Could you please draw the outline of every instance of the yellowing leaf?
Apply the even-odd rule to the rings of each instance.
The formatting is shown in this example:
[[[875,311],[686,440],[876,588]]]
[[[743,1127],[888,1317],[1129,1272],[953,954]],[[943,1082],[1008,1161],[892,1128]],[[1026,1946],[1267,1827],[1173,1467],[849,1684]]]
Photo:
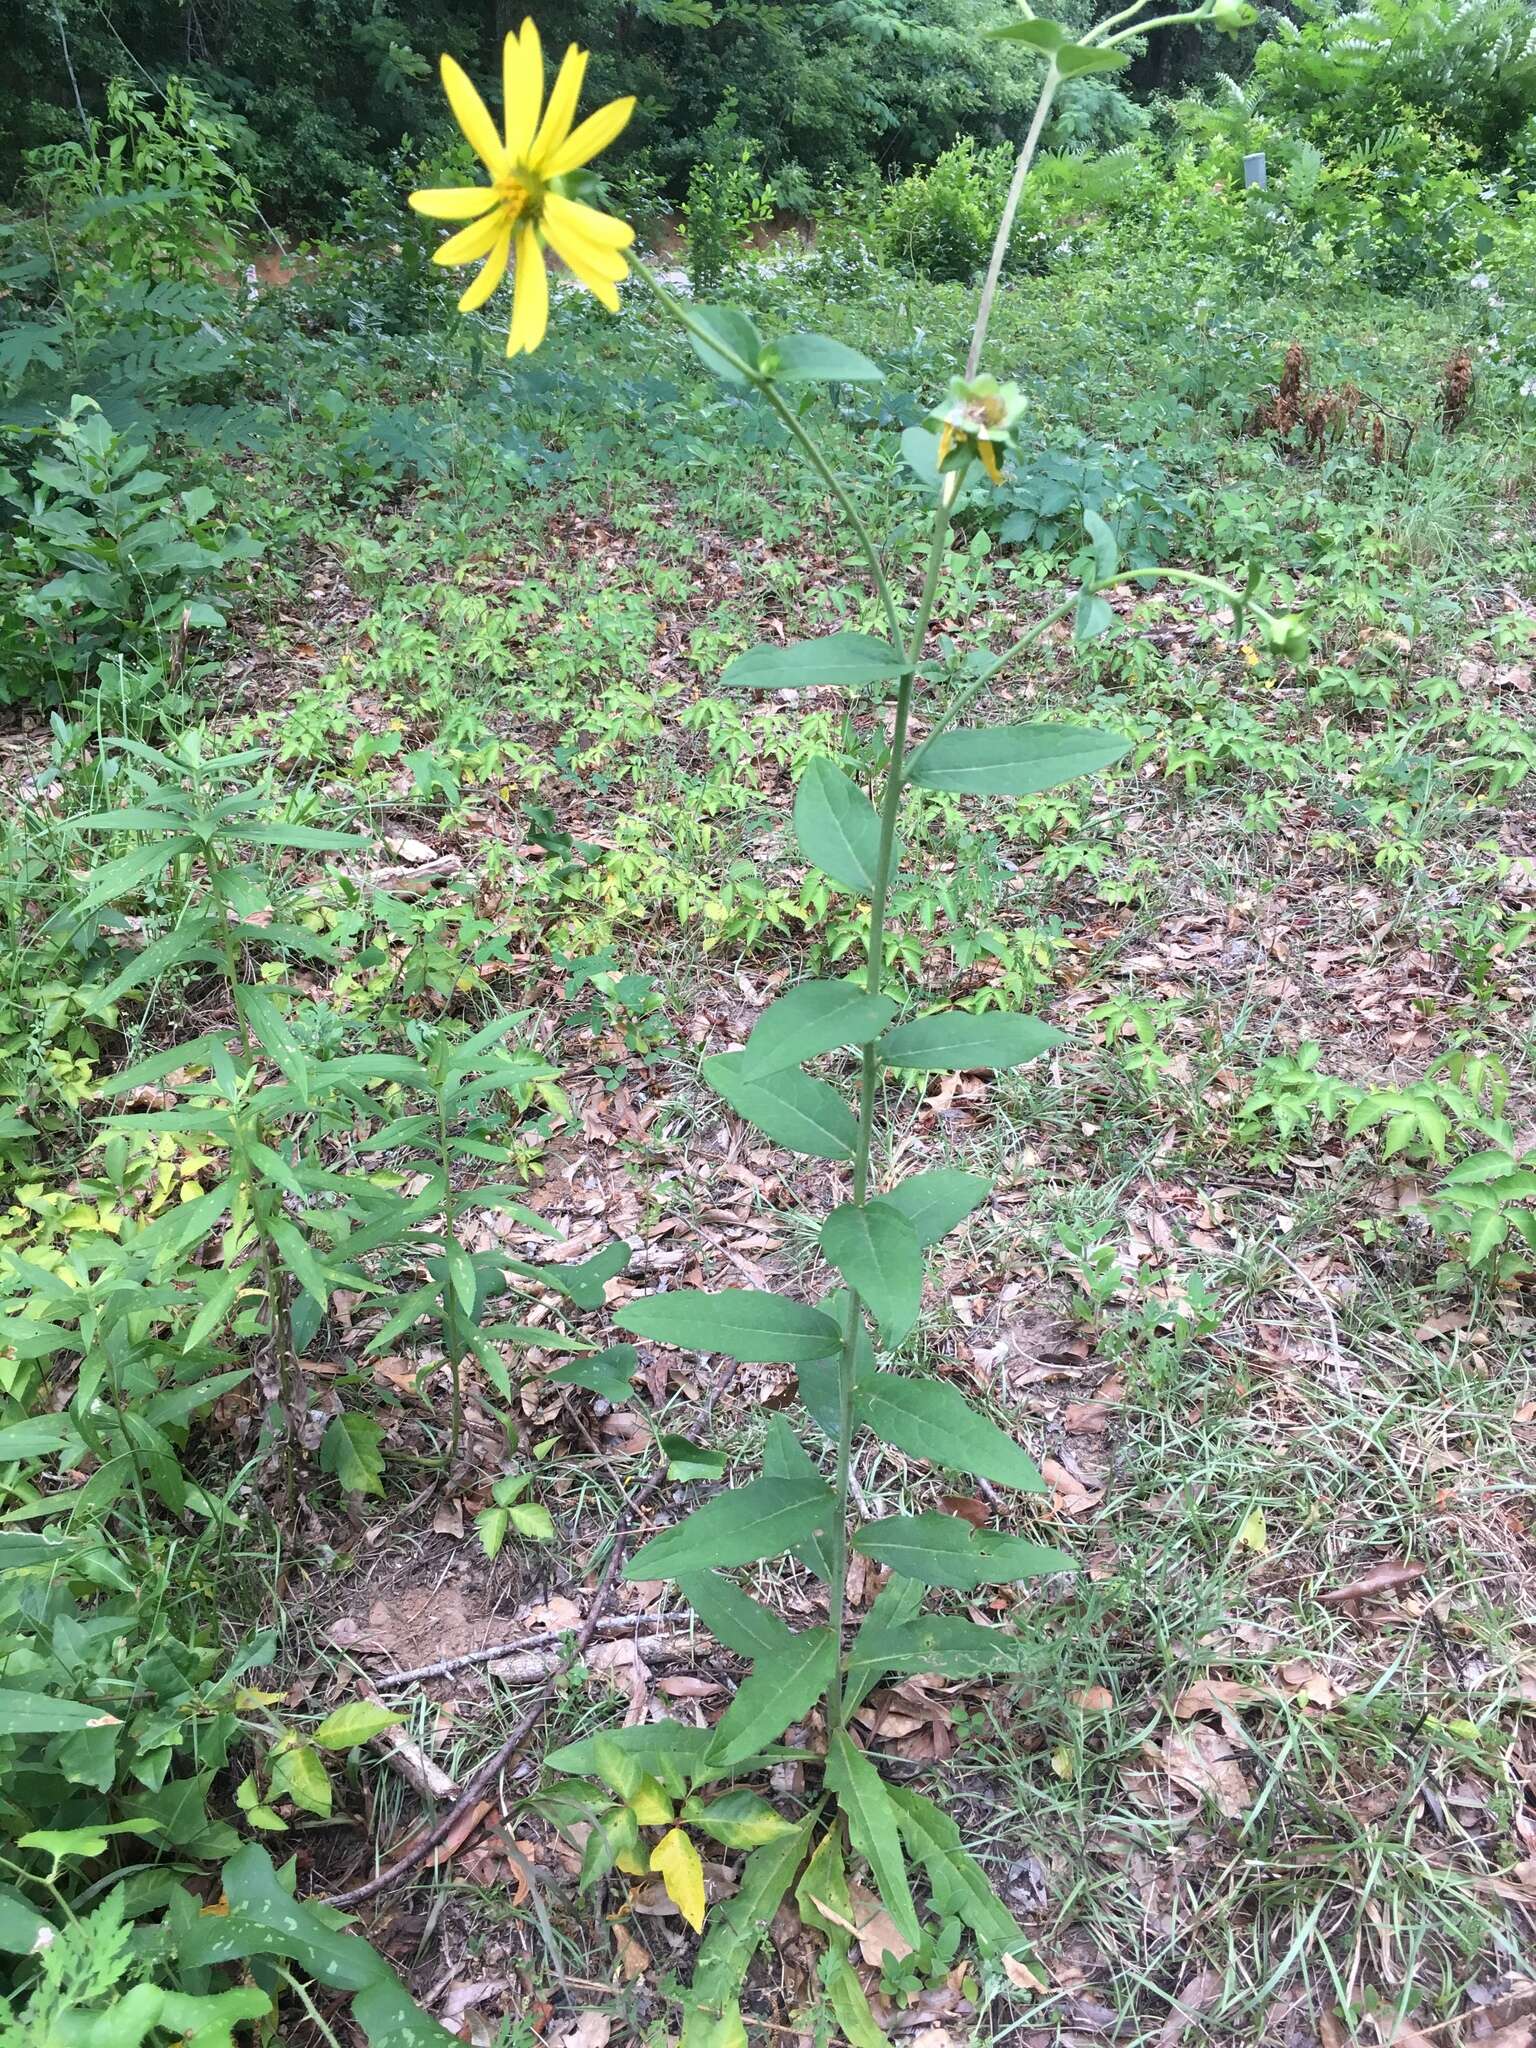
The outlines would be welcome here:
[[[1070,1781],[1075,1773],[1072,1752],[1066,1745],[1056,1747],[1050,1758],[1050,1766],[1054,1774],[1061,1779]]]
[[[628,1802],[637,1822],[642,1826],[667,1826],[675,1817],[671,1801],[659,1783],[648,1775],[642,1777]]]
[[[1240,1527],[1237,1538],[1239,1545],[1261,1555],[1267,1553],[1268,1545],[1266,1520],[1262,1509],[1254,1508],[1246,1517]]]
[[[707,1907],[702,1863],[696,1847],[682,1828],[672,1828],[651,1850],[651,1867],[662,1879],[666,1892],[687,1922],[698,1932],[702,1927]]]

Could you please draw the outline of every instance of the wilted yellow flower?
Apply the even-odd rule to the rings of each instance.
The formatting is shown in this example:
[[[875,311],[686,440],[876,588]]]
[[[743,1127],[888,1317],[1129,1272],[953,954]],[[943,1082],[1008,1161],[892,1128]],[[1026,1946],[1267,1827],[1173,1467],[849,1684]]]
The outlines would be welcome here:
[[[1000,452],[1013,447],[1015,428],[1027,409],[1023,393],[1015,383],[1000,384],[994,377],[981,376],[972,380],[952,377],[946,402],[935,410],[930,422],[940,428],[937,461],[942,470],[954,455],[978,457],[994,485],[1001,482]]]
[[[634,241],[633,227],[567,195],[566,182],[622,131],[634,108],[634,97],[615,100],[572,127],[589,56],[574,44],[568,47],[546,106],[543,102],[543,55],[536,25],[528,18],[517,35],[507,34],[504,46],[504,131],[499,131],[473,83],[451,56],[441,57],[441,77],[456,122],[490,174],[490,186],[422,190],[409,195],[412,208],[435,219],[470,222],[433,253],[437,264],[460,265],[483,259],[481,270],[459,299],[459,311],[472,312],[489,301],[513,261],[515,280],[507,354],[532,353],[545,336],[548,312],[548,280],[543,248],[548,243],[575,277],[611,311],[618,312],[617,283],[628,274],[622,251]]]

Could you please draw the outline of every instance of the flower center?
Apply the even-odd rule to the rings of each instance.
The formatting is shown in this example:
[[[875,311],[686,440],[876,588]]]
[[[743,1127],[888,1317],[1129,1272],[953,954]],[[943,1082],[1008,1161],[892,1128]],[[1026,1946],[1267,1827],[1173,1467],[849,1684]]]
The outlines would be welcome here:
[[[526,213],[537,219],[542,210],[543,182],[525,167],[520,166],[506,172],[494,181],[494,189],[500,202],[513,220]]]
[[[966,408],[967,420],[973,431],[979,432],[1002,424],[1004,419],[1004,407],[997,397],[971,399]]]

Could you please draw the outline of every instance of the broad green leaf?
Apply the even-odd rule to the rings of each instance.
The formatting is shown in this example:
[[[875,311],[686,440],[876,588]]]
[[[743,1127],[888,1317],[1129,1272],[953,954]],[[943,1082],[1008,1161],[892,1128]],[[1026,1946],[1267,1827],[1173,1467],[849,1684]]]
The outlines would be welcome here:
[[[1052,55],[1072,40],[1068,30],[1051,20],[1030,16],[984,31],[988,39],[1019,42],[1046,55]]]
[[[701,1479],[719,1479],[723,1474],[726,1462],[725,1454],[694,1443],[691,1439],[672,1433],[664,1433],[659,1440],[658,1447],[667,1460],[667,1475],[669,1479],[684,1483]]]
[[[307,1743],[297,1743],[291,1747],[274,1751],[269,1758],[270,1769],[268,1799],[273,1802],[285,1797],[303,1810],[325,1817],[332,1811],[332,1790],[324,1764],[317,1751]]]
[[[225,1863],[220,1877],[228,1912],[196,1915],[177,1936],[177,1960],[186,1969],[198,1969],[251,1956],[279,1956],[296,1962],[330,1993],[358,1991],[380,1983],[399,1986],[385,1959],[364,1939],[332,1929],[316,1909],[290,1895],[281,1885],[268,1855],[257,1845],[249,1842]]]
[[[387,1727],[401,1723],[404,1717],[373,1700],[355,1700],[336,1709],[314,1730],[310,1739],[318,1748],[343,1751],[369,1740]]]
[[[902,1854],[897,1814],[879,1772],[843,1729],[830,1739],[825,1765],[825,1782],[846,1818],[852,1842],[868,1863],[880,1897],[900,1933],[915,1948],[922,1941]]]
[[[781,1414],[770,1422],[764,1445],[763,1467],[766,1476],[810,1481],[821,1478],[816,1466]],[[832,1577],[829,1547],[825,1535],[818,1534],[796,1545],[791,1554],[829,1584]]]
[[[1018,796],[1038,792],[1077,776],[1097,772],[1113,764],[1130,750],[1131,741],[1090,728],[1040,723],[961,728],[941,733],[923,752],[911,781],[918,787],[963,794]]]
[[[750,1083],[838,1048],[867,1043],[885,1030],[895,1013],[895,1004],[886,996],[869,994],[863,984],[852,980],[803,982],[774,1001],[760,1014],[741,1055],[740,1076]]]
[[[738,385],[749,384],[759,365],[763,346],[761,336],[750,318],[737,308],[694,305],[689,309],[692,319],[705,329],[708,340],[690,331],[689,340],[705,367],[724,381]]]
[[[618,1344],[589,1357],[579,1358],[548,1373],[546,1378],[554,1383],[575,1385],[592,1391],[613,1405],[621,1405],[632,1397],[631,1382],[638,1367],[638,1354],[632,1345]]]
[[[798,1831],[797,1824],[781,1815],[759,1794],[747,1788],[737,1788],[709,1802],[690,1800],[682,1815],[686,1823],[728,1848],[735,1850],[754,1850]]]
[[[779,381],[827,381],[882,382],[885,374],[868,357],[840,342],[819,333],[802,333],[770,341],[763,348],[759,363],[764,374]]]
[[[391,1971],[354,1994],[350,2016],[363,2035],[367,2048],[457,2048],[463,2037],[448,2032],[416,2004]]]
[[[714,1497],[680,1523],[648,1542],[625,1564],[626,1580],[672,1578],[706,1569],[744,1564],[776,1556],[824,1531],[835,1506],[832,1495],[820,1477],[785,1480],[765,1476]]]
[[[731,1109],[778,1144],[802,1155],[847,1163],[853,1156],[858,1134],[857,1118],[832,1086],[793,1067],[753,1083],[740,1079],[742,1052],[710,1056],[701,1065],[702,1076]]]
[[[878,1593],[855,1638],[849,1657],[845,1685],[847,1714],[851,1716],[884,1677],[884,1671],[861,1646],[878,1645],[900,1631],[918,1615],[923,1605],[925,1590],[919,1581],[892,1574]]]
[[[1054,60],[1061,77],[1066,80],[1096,73],[1112,72],[1126,68],[1131,60],[1123,50],[1073,43],[1061,47],[1055,54]]]
[[[537,1269],[540,1281],[567,1298],[578,1308],[593,1311],[603,1308],[606,1281],[626,1271],[634,1255],[629,1245],[620,1239],[580,1263],[565,1266],[545,1265]]]
[[[684,1829],[675,1826],[653,1846],[650,1852],[651,1869],[660,1875],[667,1894],[687,1922],[697,1931],[702,1929],[706,1907],[706,1895],[702,1863],[697,1849]]]
[[[890,1065],[928,1071],[963,1071],[978,1068],[1004,1069],[1024,1064],[1065,1040],[1065,1034],[1036,1019],[1004,1012],[978,1014],[948,1009],[887,1031],[880,1043],[881,1057]]]
[[[45,1829],[31,1831],[16,1837],[18,1847],[36,1850],[52,1857],[55,1868],[66,1858],[77,1857],[87,1861],[104,1853],[109,1839],[122,1835],[150,1836],[160,1832],[159,1822],[146,1818],[135,1818],[115,1822],[61,1829]]]
[[[737,1765],[779,1739],[791,1724],[801,1719],[827,1691],[835,1674],[835,1646],[828,1628],[811,1628],[791,1637],[788,1643],[758,1661],[716,1727],[709,1752],[711,1762],[721,1767]]]
[[[928,1615],[876,1629],[867,1626],[860,1631],[848,1658],[850,1675],[872,1671],[882,1673],[932,1673],[951,1678],[997,1675],[1026,1670],[1041,1663],[1041,1650],[1009,1630],[988,1628],[957,1617]]]
[[[829,759],[817,756],[807,766],[798,785],[794,807],[794,822],[798,843],[805,858],[838,884],[866,897],[873,893],[881,826],[873,806],[862,790]]]
[[[924,1277],[922,1256],[914,1226],[894,1204],[878,1199],[861,1204],[845,1204],[826,1218],[819,1237],[822,1253],[875,1318],[887,1347],[894,1347],[910,1332],[918,1317]]]
[[[729,1579],[714,1571],[682,1576],[678,1582],[680,1594],[711,1634],[724,1646],[747,1658],[775,1656],[787,1649],[794,1639],[788,1625]]]
[[[889,1789],[902,1837],[914,1862],[921,1867],[934,1892],[937,1909],[956,1913],[976,1934],[989,1958],[1011,1953],[1028,1960],[1029,1952],[1024,1934],[996,1894],[978,1863],[966,1850],[959,1826],[939,1806],[909,1787],[894,1783]]]
[[[50,1735],[69,1731],[118,1726],[118,1718],[100,1707],[44,1693],[0,1686],[0,1738],[40,1734]]]
[[[1075,644],[1082,645],[1099,636],[1115,624],[1116,615],[1106,599],[1085,585],[1080,592],[1074,616],[1073,637]]]
[[[1071,1554],[1001,1532],[975,1529],[961,1517],[932,1511],[915,1516],[890,1517],[861,1527],[853,1537],[854,1550],[926,1585],[969,1590],[984,1584],[1001,1583],[1080,1569]]]
[[[37,1912],[13,1885],[0,1885],[0,1952],[9,1955],[24,1955],[36,1953],[50,1945],[57,1932],[53,1924]]]
[[[1113,577],[1119,565],[1119,546],[1113,531],[1102,517],[1089,507],[1083,513],[1084,526],[1091,544],[1095,579],[1102,583]]]
[[[331,1418],[321,1439],[320,1462],[322,1470],[336,1478],[345,1493],[383,1495],[384,1460],[381,1447],[385,1432],[377,1421],[353,1411]]]
[[[873,635],[847,628],[806,642],[762,643],[733,658],[721,675],[722,685],[729,688],[777,690],[825,687],[861,689],[899,677],[907,665],[906,655]]]
[[[623,1328],[649,1340],[682,1349],[718,1353],[744,1363],[795,1363],[831,1354],[841,1341],[837,1326],[819,1312],[776,1295],[752,1289],[725,1289],[713,1294],[695,1290],[679,1290],[647,1296],[616,1312],[615,1319]]]
[[[919,1245],[924,1248],[938,1242],[987,1200],[993,1183],[984,1177],[953,1169],[937,1169],[912,1175],[882,1196],[882,1200],[897,1208],[912,1225]]]
[[[913,1456],[1024,1491],[1039,1493],[1047,1490],[1035,1463],[1013,1439],[946,1382],[933,1378],[918,1379],[890,1372],[878,1372],[854,1390],[855,1413],[882,1441]]]
[[[661,1777],[665,1771],[675,1770],[690,1778],[698,1776],[712,1742],[713,1731],[665,1720],[607,1731],[564,1746],[544,1758],[546,1771],[580,1777],[598,1775],[599,1741],[614,1744],[627,1750],[649,1774]]]

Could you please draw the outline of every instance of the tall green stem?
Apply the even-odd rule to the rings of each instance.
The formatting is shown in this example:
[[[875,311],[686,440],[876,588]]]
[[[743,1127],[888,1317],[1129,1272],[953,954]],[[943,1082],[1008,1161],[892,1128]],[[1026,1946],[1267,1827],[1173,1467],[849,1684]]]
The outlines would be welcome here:
[[[1017,160],[994,241],[978,305],[965,372],[968,380],[977,375],[1000,277],[1024,185],[1061,80],[1053,61],[1048,66],[1031,122]]]

